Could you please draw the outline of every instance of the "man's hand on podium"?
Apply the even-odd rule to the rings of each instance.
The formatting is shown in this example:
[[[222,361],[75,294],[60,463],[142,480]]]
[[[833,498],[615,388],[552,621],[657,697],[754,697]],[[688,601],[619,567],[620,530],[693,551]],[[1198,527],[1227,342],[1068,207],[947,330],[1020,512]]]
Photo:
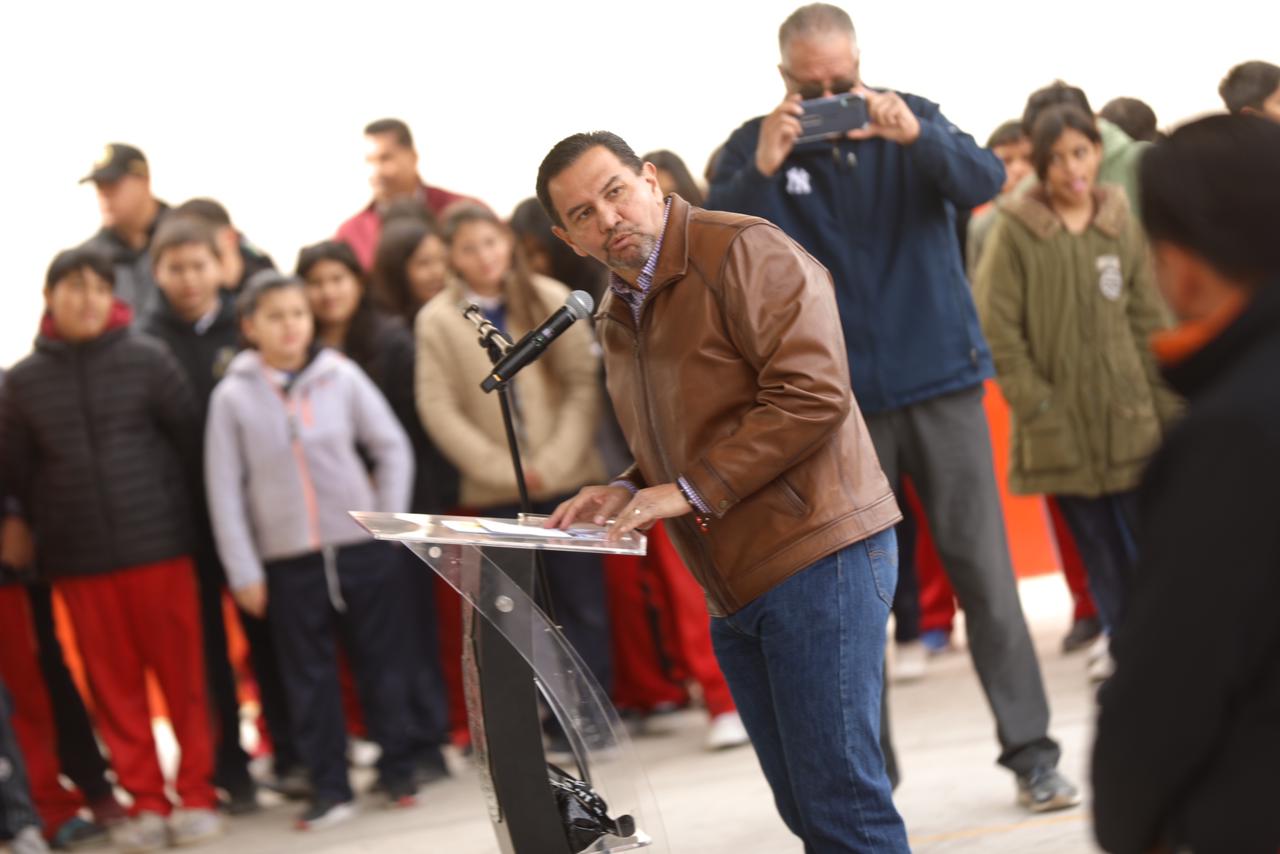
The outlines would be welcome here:
[[[685,515],[693,510],[677,485],[673,483],[639,490],[634,496],[623,486],[591,486],[583,488],[575,497],[561,504],[543,525],[548,528],[563,528],[588,518],[597,525],[605,525],[611,517],[615,519],[606,537],[608,542],[616,542],[633,530],[647,530],[659,520]]]

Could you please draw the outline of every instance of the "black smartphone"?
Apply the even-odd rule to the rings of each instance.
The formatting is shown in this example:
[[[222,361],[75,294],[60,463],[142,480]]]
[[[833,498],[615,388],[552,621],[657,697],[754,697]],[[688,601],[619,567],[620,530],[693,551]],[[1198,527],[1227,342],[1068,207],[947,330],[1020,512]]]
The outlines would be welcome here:
[[[848,93],[804,101],[800,103],[805,112],[799,118],[803,132],[796,142],[807,142],[845,133],[865,126],[869,120],[865,97],[859,94]]]

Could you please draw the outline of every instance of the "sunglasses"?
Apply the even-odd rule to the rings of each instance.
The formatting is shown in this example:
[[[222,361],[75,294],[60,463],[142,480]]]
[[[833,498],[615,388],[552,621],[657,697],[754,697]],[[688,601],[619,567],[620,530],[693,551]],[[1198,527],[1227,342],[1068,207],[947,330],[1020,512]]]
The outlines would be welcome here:
[[[829,92],[833,95],[843,94],[852,91],[857,84],[856,80],[845,78],[835,78],[826,82],[803,81],[797,78],[784,67],[782,72],[792,84],[796,92],[801,96],[802,100],[812,100],[824,97]]]

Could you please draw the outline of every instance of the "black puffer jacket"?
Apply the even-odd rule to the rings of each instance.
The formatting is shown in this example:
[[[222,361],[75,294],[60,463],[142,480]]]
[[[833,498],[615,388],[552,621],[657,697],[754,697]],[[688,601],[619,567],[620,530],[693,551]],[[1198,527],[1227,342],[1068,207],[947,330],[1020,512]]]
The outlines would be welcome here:
[[[127,329],[129,312],[119,304],[108,331],[93,341],[73,345],[56,337],[47,322],[33,352],[8,373],[0,406],[0,478],[20,501],[34,530],[40,573],[47,578],[99,574],[176,557],[189,552],[191,527],[186,479],[194,469],[198,430],[195,404],[188,380],[162,343]]]

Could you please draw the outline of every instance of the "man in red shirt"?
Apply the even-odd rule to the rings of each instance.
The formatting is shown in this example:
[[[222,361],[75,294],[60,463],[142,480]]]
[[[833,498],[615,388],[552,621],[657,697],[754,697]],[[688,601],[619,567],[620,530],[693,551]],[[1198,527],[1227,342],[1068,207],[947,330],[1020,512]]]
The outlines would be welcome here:
[[[400,119],[388,118],[371,122],[364,130],[368,145],[366,160],[371,169],[370,184],[373,190],[373,199],[365,208],[342,224],[337,231],[336,238],[350,245],[366,271],[371,268],[382,226],[382,214],[392,202],[416,198],[433,217],[438,217],[450,204],[466,198],[441,188],[427,185],[418,174],[418,157],[409,127]]]

